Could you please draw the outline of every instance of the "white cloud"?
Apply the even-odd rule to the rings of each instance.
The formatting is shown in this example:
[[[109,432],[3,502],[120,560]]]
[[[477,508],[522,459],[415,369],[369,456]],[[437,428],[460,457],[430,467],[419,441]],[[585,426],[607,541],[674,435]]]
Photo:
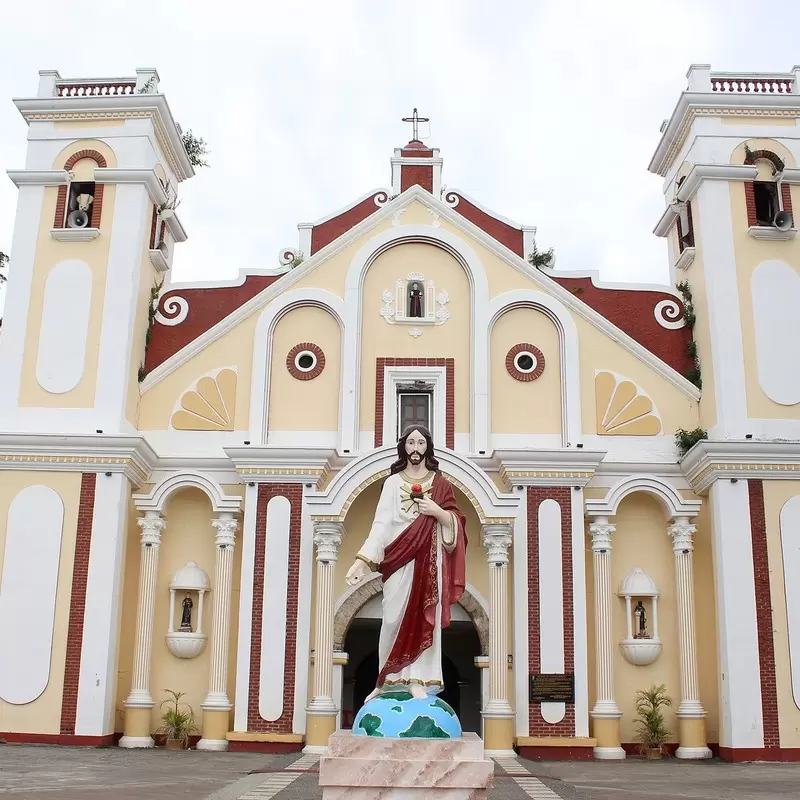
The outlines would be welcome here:
[[[279,247],[296,244],[296,223],[324,215],[389,180],[389,156],[408,139],[408,127],[399,121],[414,106],[431,119],[428,142],[443,152],[445,184],[460,188],[502,214],[538,227],[541,247],[555,247],[560,269],[597,269],[606,280],[667,281],[666,246],[650,232],[663,207],[659,178],[646,172],[661,120],[671,114],[691,62],[711,62],[716,69],[788,70],[797,58],[791,38],[753,30],[752,7],[708,0],[576,0],[393,2],[182,2],[150,4],[84,0],[79,13],[67,12],[61,0],[40,0],[34,5],[9,4],[3,11],[5,36],[0,60],[0,166],[5,169],[24,166],[26,129],[8,98],[35,94],[38,69],[57,68],[68,77],[129,75],[136,66],[156,66],[176,119],[209,142],[211,167],[182,185],[181,217],[191,237],[177,254],[174,280],[228,278],[244,267],[274,266]],[[0,180],[0,250],[10,248],[17,191],[8,180]],[[800,20],[800,10],[782,10],[781,30],[792,30]]]

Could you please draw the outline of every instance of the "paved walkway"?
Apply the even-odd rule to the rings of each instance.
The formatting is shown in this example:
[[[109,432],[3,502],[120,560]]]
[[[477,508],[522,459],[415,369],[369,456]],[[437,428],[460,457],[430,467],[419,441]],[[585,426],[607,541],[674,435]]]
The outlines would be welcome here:
[[[317,784],[318,757],[290,754],[170,752],[163,750],[132,751],[116,748],[96,749],[0,744],[0,795],[28,800],[119,800],[272,800],[321,800],[322,793]],[[623,763],[599,762],[535,762],[513,758],[496,760],[495,788],[490,792],[491,800],[616,800],[788,800],[800,797],[800,764],[763,764],[733,765],[718,761],[688,763],[667,759],[658,763],[631,759]]]

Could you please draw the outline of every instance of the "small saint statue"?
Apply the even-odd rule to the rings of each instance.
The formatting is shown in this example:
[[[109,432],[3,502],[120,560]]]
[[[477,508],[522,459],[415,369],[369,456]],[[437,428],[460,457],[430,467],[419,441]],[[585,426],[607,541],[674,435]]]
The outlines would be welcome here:
[[[418,282],[413,282],[410,287],[408,292],[409,304],[409,311],[408,316],[414,318],[420,318],[424,317],[424,293]]]
[[[647,627],[647,620],[645,608],[642,601],[639,600],[634,610],[634,616],[636,620],[637,628],[634,638],[640,639],[641,638],[648,638]]]
[[[189,595],[187,594],[182,602],[182,616],[180,630],[184,632],[192,632],[191,617],[191,613],[193,606],[193,601]]]

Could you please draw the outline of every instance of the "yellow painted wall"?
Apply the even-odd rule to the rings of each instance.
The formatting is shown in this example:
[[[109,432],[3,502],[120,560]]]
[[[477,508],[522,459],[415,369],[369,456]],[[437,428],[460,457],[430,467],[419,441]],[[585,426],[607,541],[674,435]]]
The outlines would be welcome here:
[[[762,390],[759,383],[755,341],[751,283],[754,270],[761,263],[768,260],[780,260],[793,267],[800,281],[800,240],[775,242],[757,240],[749,236],[744,182],[730,182],[729,186],[740,306],[739,310],[742,329],[748,413],[750,417],[762,419],[800,419],[800,405],[788,406],[779,404],[770,399]],[[787,167],[793,167],[795,162],[785,147],[774,140],[755,139],[748,142],[750,149],[769,149],[785,160]],[[800,205],[800,186],[790,186],[793,207],[796,215]],[[741,164],[744,158],[744,143],[733,152],[732,163]]]
[[[107,185],[104,192],[100,237],[90,242],[59,242],[51,237],[57,197],[58,187],[45,187],[31,283],[31,295],[27,326],[20,390],[19,405],[23,407],[80,408],[92,407],[94,403],[106,280],[106,273],[115,200],[116,186]],[[92,293],[84,368],[84,372],[78,385],[70,391],[62,394],[51,394],[41,387],[35,377],[46,279],[51,269],[64,260],[82,260],[89,266],[92,274]]]
[[[796,704],[791,685],[786,598],[780,524],[780,512],[785,503],[791,498],[800,494],[800,481],[763,481],[772,610],[772,620],[780,737],[780,746],[786,748],[800,748],[800,710]],[[795,659],[800,655],[795,653]]]
[[[636,742],[635,709],[636,692],[665,682],[673,707],[665,711],[665,724],[672,734],[670,741],[678,741],[678,725],[675,713],[680,702],[680,688],[676,590],[672,542],[666,531],[667,523],[664,512],[658,501],[644,493],[636,493],[625,498],[620,505],[616,517],[611,520],[617,527],[612,539],[612,640],[614,644],[615,698],[622,712],[621,735],[623,742]],[[709,741],[717,741],[718,719],[713,584],[711,561],[710,528],[704,513],[699,519],[694,552],[694,581],[700,697],[708,716]],[[616,594],[623,577],[635,566],[640,566],[656,583],[661,593],[658,602],[658,632],[663,645],[661,654],[653,664],[643,667],[630,665],[621,654],[618,643],[627,636],[625,601]],[[595,612],[593,570],[591,548],[586,548],[588,653],[590,709],[596,700],[596,647],[594,623]],[[653,617],[649,601],[644,601],[648,611],[648,629],[653,632]]]
[[[159,703],[167,698],[164,688],[188,693],[182,700],[192,706],[198,727],[202,726],[202,703],[208,691],[210,674],[210,643],[215,595],[215,533],[210,523],[214,515],[208,497],[198,489],[189,488],[177,491],[170,499],[165,512],[166,527],[163,531],[159,557],[150,686],[151,695],[156,703],[150,716],[153,732],[161,725]],[[169,585],[175,572],[183,567],[189,559],[195,561],[208,575],[212,585],[204,600],[203,630],[210,637],[203,652],[194,659],[178,659],[169,652],[165,640],[169,621]],[[117,695],[117,730],[123,729],[124,701],[130,689],[136,625],[136,614],[140,561],[140,537],[132,534],[128,540],[123,598],[123,609]],[[232,703],[235,691],[235,668],[241,564],[241,537],[238,533],[234,557],[229,648],[228,693]],[[182,593],[176,594],[176,624],[180,621]],[[132,508],[129,524],[139,531],[136,520],[140,515]],[[193,625],[197,624],[198,605],[192,611]]]
[[[541,312],[531,308],[518,308],[504,313],[492,328],[490,357],[491,369],[491,428],[493,433],[517,433],[522,434],[561,433],[562,427],[561,369],[560,364],[560,339],[557,329],[550,319]],[[529,343],[539,348],[545,359],[545,370],[539,378],[530,382],[521,382],[511,376],[506,367],[506,357],[510,349],[519,343]]]
[[[48,486],[58,493],[64,505],[64,514],[51,654],[49,682],[43,694],[33,702],[25,705],[16,705],[0,700],[0,731],[54,734],[60,733],[60,722],[73,569],[81,479],[81,472],[62,473],[56,472],[5,471],[0,474],[0,572],[1,576],[5,550],[6,530],[9,506],[20,491],[29,486],[36,485]]]
[[[279,320],[274,330],[269,395],[269,430],[339,430],[339,401],[341,382],[341,330],[335,318],[323,309],[309,306],[293,309]],[[312,380],[299,380],[288,371],[286,358],[292,347],[307,342],[313,343],[321,348],[325,356],[325,365],[321,374]]]
[[[364,281],[364,290],[362,326],[360,430],[365,431],[375,428],[376,358],[383,357],[422,358],[455,358],[455,433],[469,432],[470,294],[469,280],[462,266],[446,251],[432,245],[412,243],[395,246],[382,254],[371,264]],[[451,317],[442,325],[418,325],[423,334],[416,338],[409,335],[410,325],[390,325],[380,316],[381,296],[386,289],[394,292],[396,281],[413,272],[423,273],[425,280],[435,280],[437,294],[443,290],[449,294],[450,302],[446,305]]]
[[[238,367],[234,428],[238,430],[247,429],[249,425],[250,386],[252,370],[253,342],[259,314],[254,314],[235,327],[224,336],[209,345],[162,380],[142,394],[139,409],[139,430],[165,430],[169,428],[171,416],[176,403],[183,394],[201,376],[211,371],[226,367]]]

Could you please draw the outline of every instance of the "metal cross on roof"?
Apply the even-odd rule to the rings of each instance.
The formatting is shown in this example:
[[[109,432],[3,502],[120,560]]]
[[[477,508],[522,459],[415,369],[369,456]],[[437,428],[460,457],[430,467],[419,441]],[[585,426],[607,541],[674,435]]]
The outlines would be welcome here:
[[[402,118],[402,122],[411,122],[413,126],[413,134],[412,141],[419,141],[418,134],[418,124],[421,122],[429,122],[431,118],[419,117],[417,108],[413,108],[412,116]]]

